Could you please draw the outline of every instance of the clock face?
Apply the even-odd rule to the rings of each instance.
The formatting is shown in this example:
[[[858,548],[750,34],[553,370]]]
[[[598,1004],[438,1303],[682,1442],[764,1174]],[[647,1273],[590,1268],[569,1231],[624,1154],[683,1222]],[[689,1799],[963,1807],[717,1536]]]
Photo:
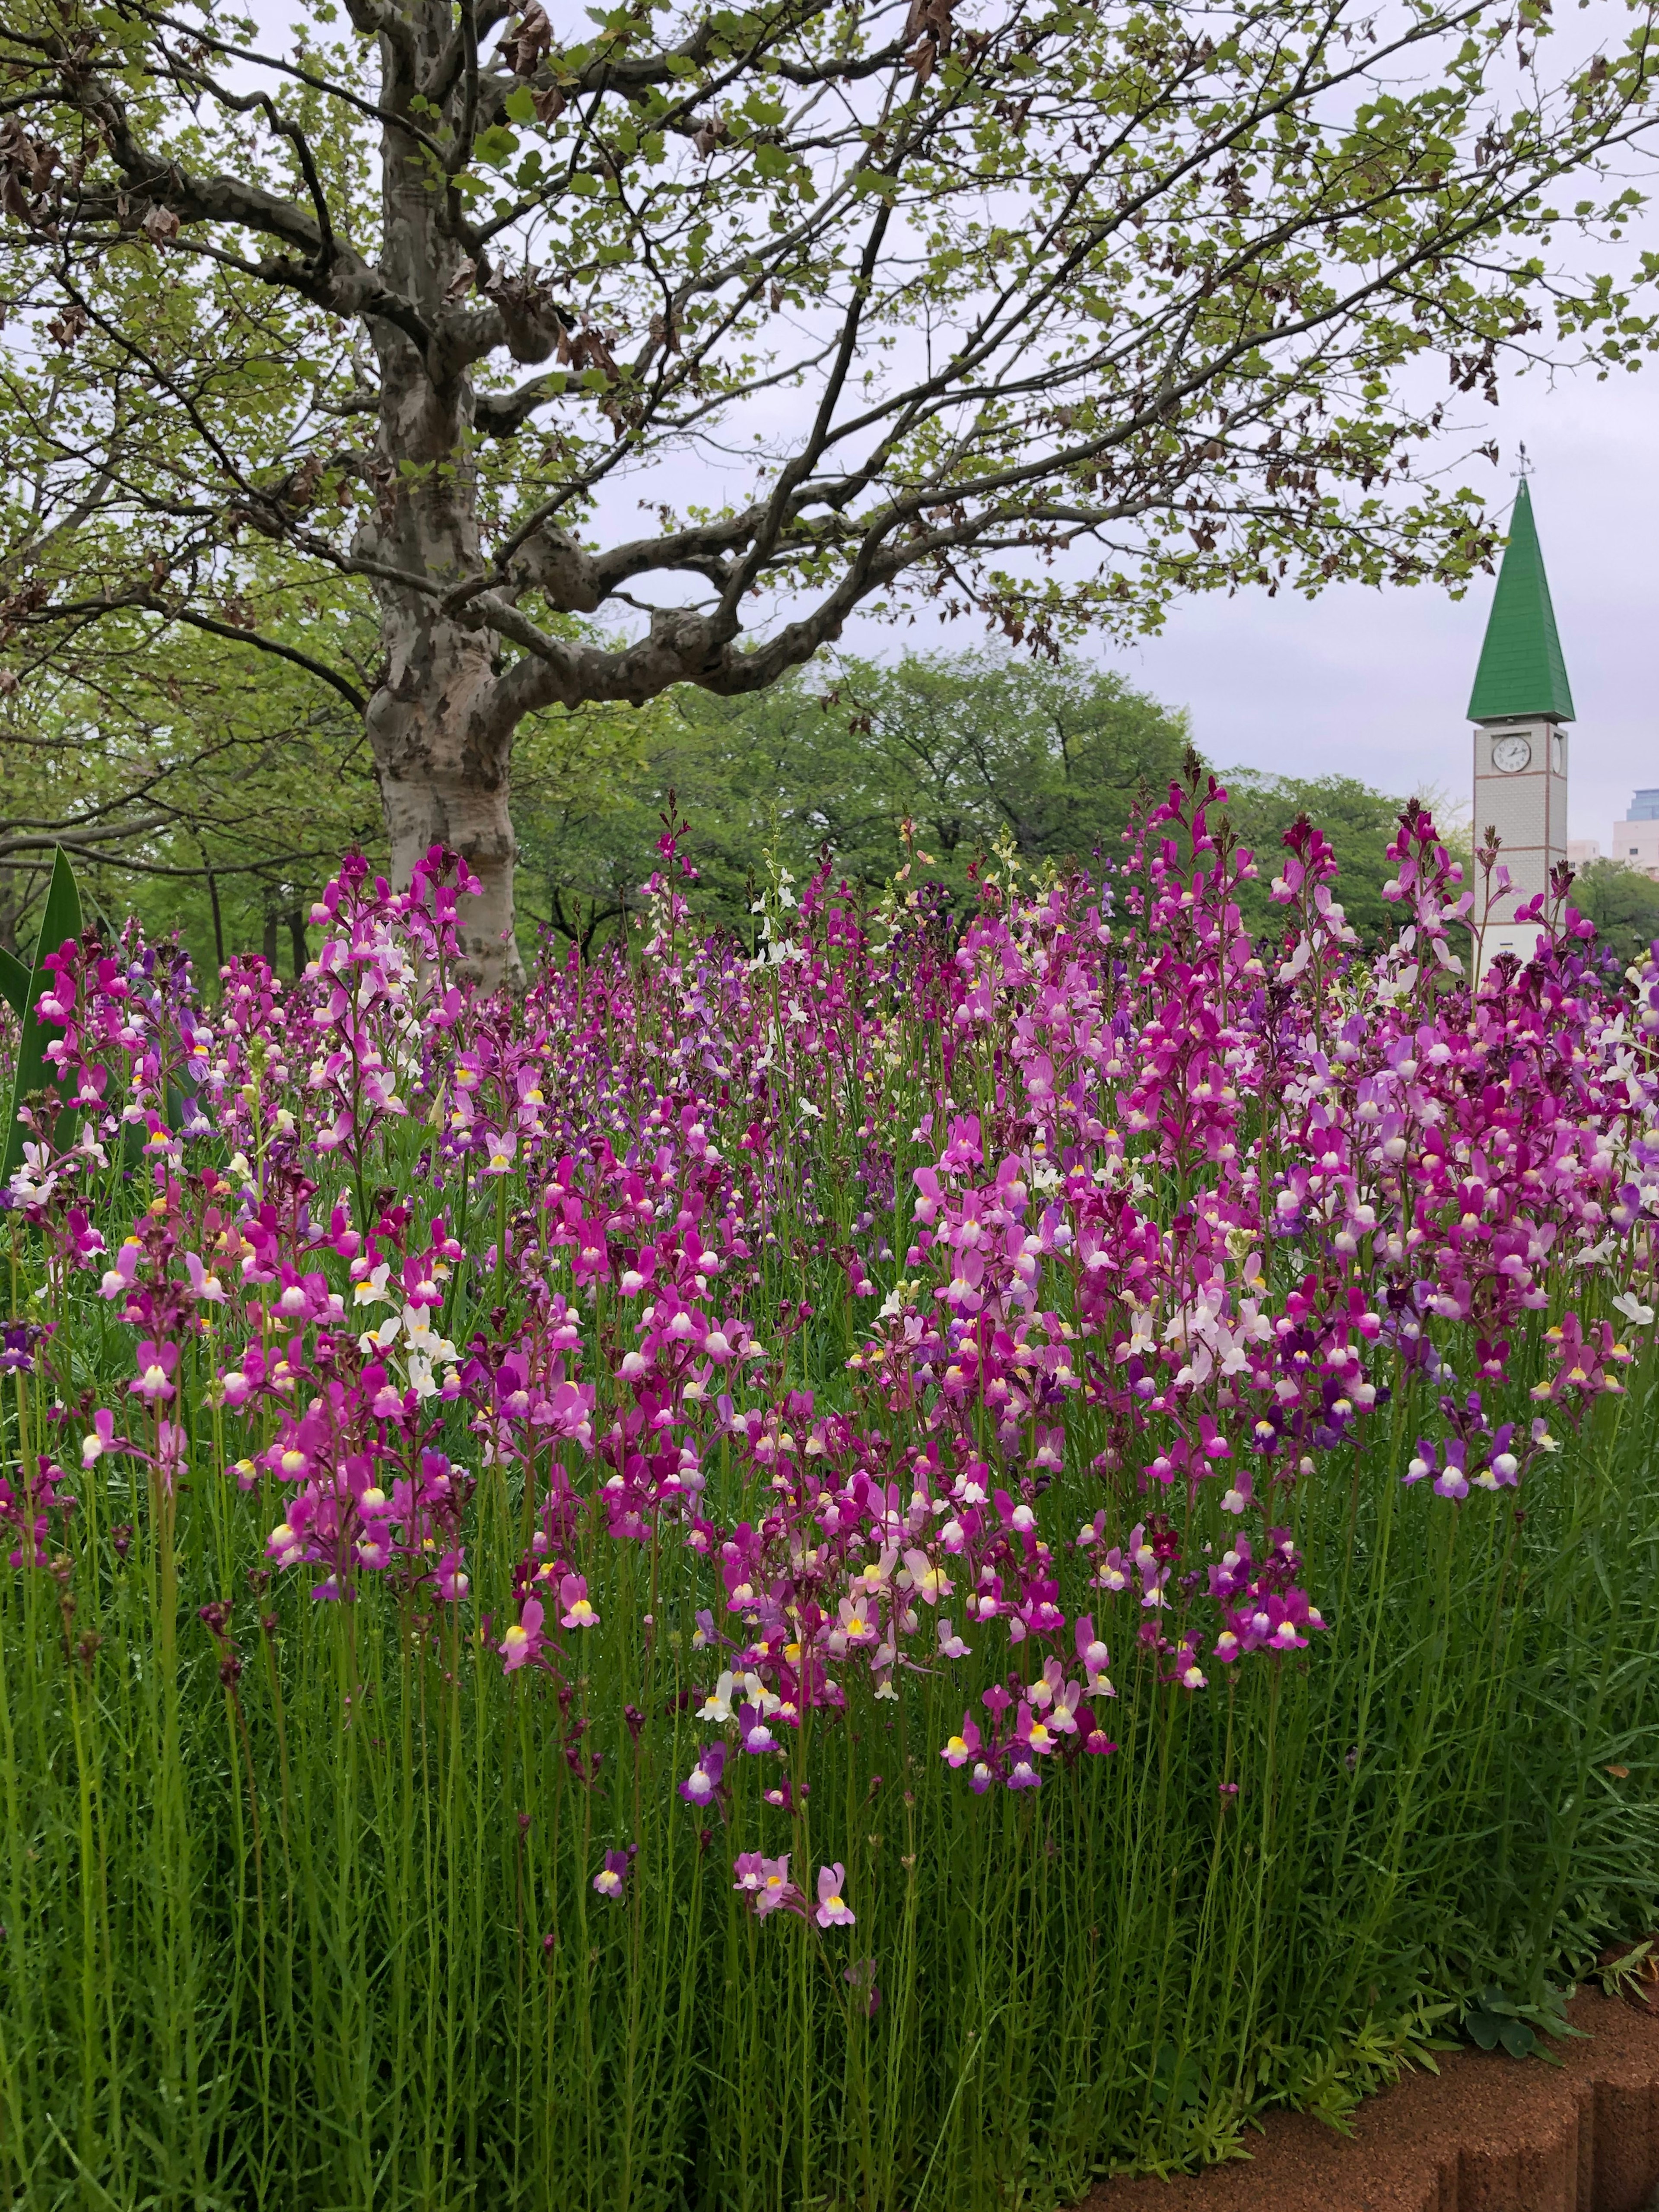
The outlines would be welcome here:
[[[1525,735],[1511,733],[1497,738],[1492,744],[1491,756],[1492,766],[1501,773],[1511,774],[1524,770],[1530,763],[1532,755],[1530,744]]]

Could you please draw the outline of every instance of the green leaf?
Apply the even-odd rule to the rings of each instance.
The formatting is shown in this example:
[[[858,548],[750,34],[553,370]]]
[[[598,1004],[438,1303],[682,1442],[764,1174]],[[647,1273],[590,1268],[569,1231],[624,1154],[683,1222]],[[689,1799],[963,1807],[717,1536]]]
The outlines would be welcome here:
[[[11,1100],[3,1173],[7,1181],[21,1163],[27,1131],[16,1116],[29,1093],[55,1087],[67,1093],[69,1085],[53,1075],[45,1051],[59,1030],[39,1021],[33,1008],[50,979],[43,963],[46,956],[58,951],[66,940],[79,939],[82,926],[81,902],[70,861],[61,848],[56,850],[52,879],[25,996],[21,1035]],[[61,1145],[71,1141],[73,1121],[59,1113],[56,1140]]]
[[[475,149],[476,158],[489,167],[501,167],[518,151],[519,141],[515,133],[504,126],[497,125],[486,129],[477,137]]]
[[[536,118],[533,97],[529,86],[520,85],[508,94],[503,104],[503,112],[512,122],[523,125],[532,124]]]
[[[1533,2029],[1523,2022],[1515,2020],[1504,2020],[1499,2027],[1498,2039],[1510,2057],[1521,2059],[1532,2054],[1537,2047],[1537,2038]]]
[[[27,989],[30,970],[11,952],[0,946],[0,994],[21,1018],[24,1015],[27,1004]]]
[[[1492,2051],[1497,2047],[1501,2029],[1513,2026],[1512,2022],[1500,2022],[1496,2016],[1483,2011],[1473,2011],[1465,2016],[1465,2027],[1471,2038],[1482,2051]]]

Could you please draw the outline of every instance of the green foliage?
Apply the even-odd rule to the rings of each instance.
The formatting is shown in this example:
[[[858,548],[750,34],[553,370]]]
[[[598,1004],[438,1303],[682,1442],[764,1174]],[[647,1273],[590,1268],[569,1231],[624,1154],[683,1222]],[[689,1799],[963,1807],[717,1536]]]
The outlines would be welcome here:
[[[210,974],[227,953],[269,946],[277,923],[310,906],[341,852],[354,846],[376,854],[383,845],[379,800],[360,716],[351,702],[311,674],[305,641],[325,629],[343,666],[372,662],[375,632],[352,587],[307,591],[291,566],[271,557],[225,630],[171,624],[154,611],[134,609],[105,620],[67,653],[41,652],[0,707],[0,940],[33,939],[56,845],[73,853],[88,908],[110,935],[131,910],[155,938],[177,929]]]
[[[1576,875],[1570,895],[1571,902],[1595,924],[1599,935],[1626,963],[1644,958],[1659,934],[1659,883],[1618,860],[1608,859],[1593,861]]]
[[[1396,832],[1403,799],[1383,794],[1351,776],[1334,775],[1316,778],[1295,778],[1244,769],[1225,770],[1223,780],[1231,796],[1224,817],[1240,839],[1257,856],[1259,877],[1242,888],[1239,901],[1243,924],[1253,935],[1277,941],[1285,929],[1285,910],[1271,901],[1270,886],[1279,870],[1284,833],[1304,814],[1317,824],[1334,848],[1340,872],[1335,892],[1363,945],[1374,949],[1392,938],[1399,916],[1381,895],[1395,870],[1385,850]]]
[[[20,1018],[27,1009],[30,969],[9,950],[0,945],[0,995]]]
[[[1138,800],[1161,799],[1188,744],[1185,720],[1087,662],[1032,663],[1002,652],[908,654],[890,665],[848,657],[787,678],[754,697],[726,702],[685,687],[628,718],[612,709],[567,719],[554,732],[527,733],[514,805],[528,877],[533,869],[549,916],[563,933],[585,935],[638,904],[671,797],[690,829],[683,846],[701,872],[693,904],[708,917],[744,929],[763,853],[802,878],[827,851],[840,878],[873,892],[905,865],[908,823],[921,872],[964,897],[974,870],[1006,842],[1030,863],[1060,865],[1112,851]]]

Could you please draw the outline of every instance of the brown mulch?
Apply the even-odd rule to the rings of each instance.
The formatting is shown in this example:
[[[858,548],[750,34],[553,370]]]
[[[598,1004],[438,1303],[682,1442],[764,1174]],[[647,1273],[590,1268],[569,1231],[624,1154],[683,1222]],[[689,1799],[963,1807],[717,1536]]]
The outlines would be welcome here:
[[[1441,2056],[1439,2075],[1415,2071],[1362,2105],[1345,2136],[1305,2114],[1273,2113],[1262,2134],[1248,2136],[1252,2156],[1184,2178],[1112,2179],[1096,2189],[1079,2212],[1645,2212],[1659,2188],[1659,2010],[1586,1991],[1569,2004],[1569,2020],[1589,2034],[1553,2045],[1561,2067],[1466,2049]]]

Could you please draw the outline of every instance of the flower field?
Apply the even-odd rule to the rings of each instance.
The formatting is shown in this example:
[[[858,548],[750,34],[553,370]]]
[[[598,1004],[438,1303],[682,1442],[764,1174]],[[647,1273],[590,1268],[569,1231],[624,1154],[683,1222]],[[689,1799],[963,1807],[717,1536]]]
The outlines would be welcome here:
[[[1284,943],[1253,947],[1234,901],[1249,858],[1196,769],[1104,873],[1023,884],[1006,861],[964,926],[901,882],[872,911],[818,878],[763,891],[753,948],[696,935],[672,825],[646,927],[614,951],[542,965],[521,994],[482,1000],[454,980],[465,869],[439,853],[399,896],[349,862],[314,915],[324,949],[298,984],[241,959],[205,994],[174,950],[64,937],[8,1054],[49,1072],[3,1221],[11,1310],[0,1363],[0,2199],[32,2208],[678,2208],[950,2212],[1073,2200],[1098,2173],[1221,2156],[1274,2100],[1341,2116],[1498,1990],[1522,2028],[1605,1946],[1659,1914],[1659,1540],[1650,1231],[1659,1205],[1659,967],[1619,975],[1568,910],[1535,964],[1468,988],[1474,894],[1416,808],[1394,848],[1399,940],[1375,963],[1352,951],[1323,840],[1300,824],[1274,857]]]

